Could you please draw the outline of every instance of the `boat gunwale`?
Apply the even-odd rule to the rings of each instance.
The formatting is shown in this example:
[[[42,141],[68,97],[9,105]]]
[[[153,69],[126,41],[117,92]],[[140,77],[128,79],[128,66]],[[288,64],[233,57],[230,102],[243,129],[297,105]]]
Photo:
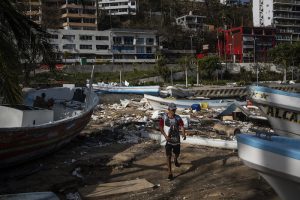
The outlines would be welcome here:
[[[251,92],[257,91],[260,92],[264,92],[274,94],[286,96],[299,98],[300,100],[300,94],[298,93],[292,92],[288,92],[281,90],[271,88],[262,86],[249,86],[250,93]]]
[[[268,140],[264,138],[259,137],[255,135],[243,134],[239,134],[238,133],[237,138],[238,143],[241,143],[252,147],[279,155],[284,156],[295,159],[300,161],[300,147],[299,149],[295,148],[295,141],[298,141],[300,144],[300,139],[291,138],[280,136],[271,136],[271,140]],[[293,141],[292,148],[286,149],[288,148],[284,148],[289,144],[290,145],[292,144],[288,141]],[[276,146],[275,145],[275,144],[281,144]]]

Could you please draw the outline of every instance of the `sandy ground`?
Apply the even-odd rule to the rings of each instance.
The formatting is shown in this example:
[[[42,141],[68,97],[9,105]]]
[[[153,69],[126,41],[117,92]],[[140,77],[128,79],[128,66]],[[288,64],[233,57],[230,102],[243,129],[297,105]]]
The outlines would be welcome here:
[[[120,200],[137,199],[234,199],[264,199],[278,200],[279,198],[273,190],[256,172],[245,166],[234,151],[186,144],[182,145],[180,160],[181,166],[177,169],[173,164],[173,170],[175,178],[171,181],[167,180],[168,175],[164,147],[152,140],[140,137],[140,126],[132,124],[115,130],[115,120],[113,116],[110,122],[106,119],[92,120],[88,127],[76,139],[59,151],[37,160],[29,162],[13,168],[0,170],[0,194],[45,191],[53,191],[62,199],[78,199],[78,189],[87,186],[110,182],[131,180],[144,178],[155,185],[156,187],[137,192],[105,197],[101,199],[116,199]],[[141,115],[146,111],[128,110],[122,111],[114,111],[117,116],[135,112],[134,116]],[[99,115],[106,112],[102,110]]]
[[[171,181],[167,181],[167,171],[164,148],[155,142],[148,140],[140,140],[138,144],[115,144],[103,147],[82,148],[83,141],[78,138],[65,148],[58,152],[49,156],[13,169],[5,170],[1,170],[2,178],[0,188],[0,194],[40,191],[55,191],[63,200],[69,192],[76,192],[78,188],[99,183],[131,180],[139,178],[144,178],[157,186],[156,188],[129,194],[106,197],[105,199],[198,199],[278,199],[278,197],[266,182],[259,177],[257,173],[242,164],[238,158],[237,153],[230,150],[217,149],[191,145],[183,145],[180,159],[181,165],[179,168],[173,168],[175,179]],[[81,168],[78,173],[81,177],[74,176],[72,173],[77,168]],[[116,155],[123,155],[123,159],[111,159]]]

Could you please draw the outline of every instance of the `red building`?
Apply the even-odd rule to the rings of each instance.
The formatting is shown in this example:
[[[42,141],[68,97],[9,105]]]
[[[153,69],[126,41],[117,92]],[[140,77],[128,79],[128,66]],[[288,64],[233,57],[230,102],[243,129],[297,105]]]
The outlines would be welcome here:
[[[267,53],[269,49],[273,48],[275,45],[275,34],[276,32],[274,28],[256,27],[235,27],[237,28],[232,28],[228,30],[218,29],[218,39],[217,48],[219,56],[228,62],[246,63],[257,62],[268,62],[269,60]]]

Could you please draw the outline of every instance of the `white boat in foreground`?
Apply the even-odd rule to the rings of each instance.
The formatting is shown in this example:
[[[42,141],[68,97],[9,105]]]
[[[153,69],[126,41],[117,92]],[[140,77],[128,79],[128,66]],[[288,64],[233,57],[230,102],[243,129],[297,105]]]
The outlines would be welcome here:
[[[282,136],[271,136],[267,137],[265,136],[261,137],[256,135],[238,134],[237,136],[238,148],[238,152],[239,156],[243,161],[246,165],[252,168],[257,171],[273,188],[282,200],[298,200],[300,195],[300,139],[296,139]]]
[[[181,100],[168,98],[164,98],[148,95],[145,94],[144,97],[149,103],[153,109],[154,110],[166,110],[168,106],[168,104],[173,103],[175,103],[178,109],[182,109],[191,108],[192,105],[195,104],[200,104],[204,103],[209,107],[227,107],[232,104],[235,103],[239,104],[240,105],[246,105],[246,102],[240,102],[234,99],[227,99],[207,100]]]
[[[266,116],[275,132],[282,135],[286,135],[292,137],[300,137],[300,94],[296,93],[282,91],[266,87],[256,86],[249,87],[250,93],[250,97],[253,102],[258,105],[258,106]]]

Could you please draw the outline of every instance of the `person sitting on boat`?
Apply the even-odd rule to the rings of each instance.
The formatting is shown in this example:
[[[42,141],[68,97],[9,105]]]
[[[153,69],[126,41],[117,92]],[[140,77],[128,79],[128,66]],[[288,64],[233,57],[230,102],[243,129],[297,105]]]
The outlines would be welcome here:
[[[42,93],[41,96],[36,96],[36,100],[35,98],[33,105],[35,107],[44,108],[48,108],[48,105],[45,99],[46,95],[45,93]]]
[[[170,103],[168,107],[168,113],[165,113],[161,119],[160,120],[160,130],[162,134],[166,139],[166,143],[165,147],[167,159],[168,171],[169,172],[168,179],[172,181],[173,177],[171,165],[172,152],[172,150],[175,156],[174,159],[174,163],[176,167],[179,167],[180,165],[178,161],[178,158],[180,154],[180,128],[182,133],[183,139],[184,140],[186,139],[184,126],[183,121],[179,115],[175,114],[176,112],[176,106],[174,103]]]

